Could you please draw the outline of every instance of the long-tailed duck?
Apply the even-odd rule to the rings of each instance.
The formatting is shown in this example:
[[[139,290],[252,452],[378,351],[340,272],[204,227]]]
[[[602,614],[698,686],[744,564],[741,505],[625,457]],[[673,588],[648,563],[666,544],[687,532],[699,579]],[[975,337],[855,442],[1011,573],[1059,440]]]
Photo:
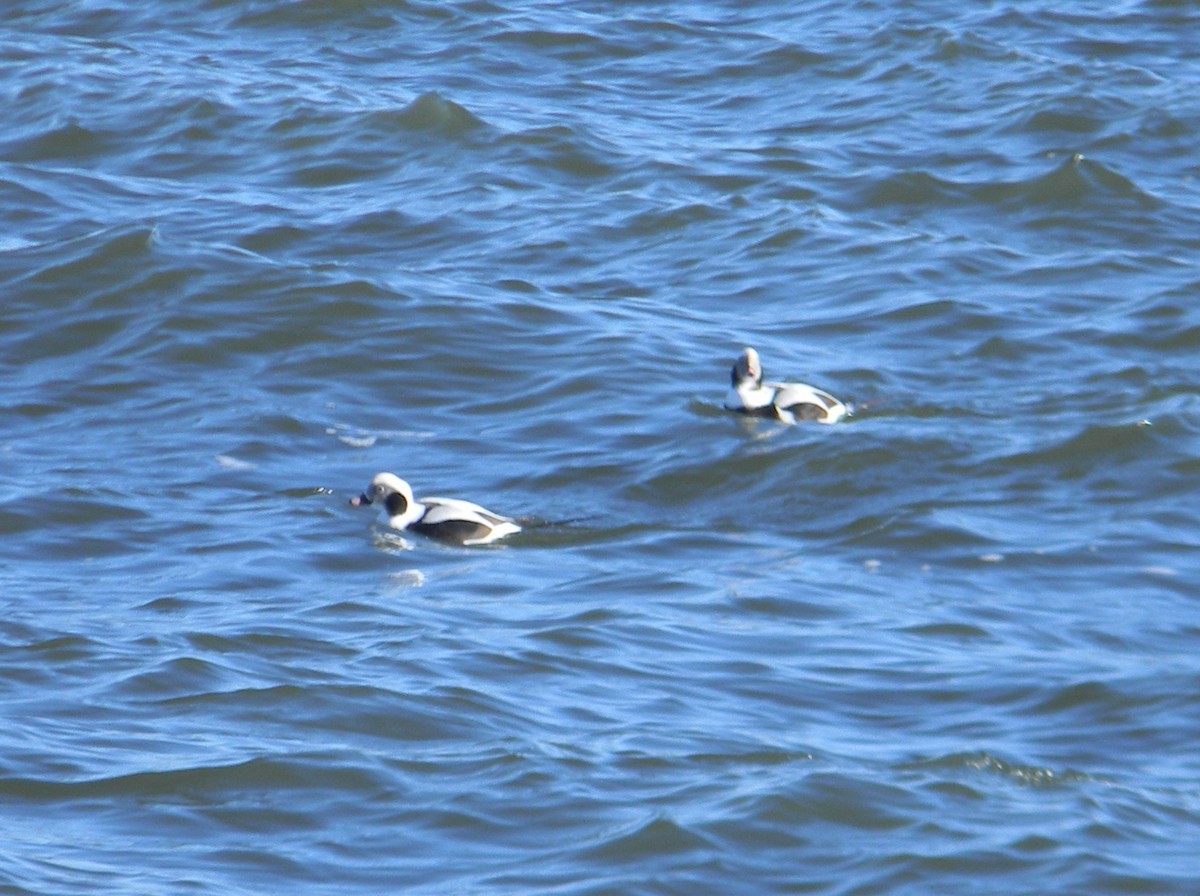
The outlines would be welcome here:
[[[349,500],[352,505],[360,506],[380,503],[391,527],[403,530],[411,530],[437,539],[465,545],[486,544],[508,535],[521,531],[521,526],[512,519],[493,513],[476,504],[460,499],[433,497],[416,500],[408,483],[392,473],[382,472],[376,475],[365,493]]]
[[[757,352],[752,348],[746,348],[738,358],[731,371],[731,388],[725,400],[726,409],[756,416],[772,417],[789,424],[810,421],[831,425],[849,414],[847,406],[826,392],[802,383],[776,383],[763,381],[763,369]]]

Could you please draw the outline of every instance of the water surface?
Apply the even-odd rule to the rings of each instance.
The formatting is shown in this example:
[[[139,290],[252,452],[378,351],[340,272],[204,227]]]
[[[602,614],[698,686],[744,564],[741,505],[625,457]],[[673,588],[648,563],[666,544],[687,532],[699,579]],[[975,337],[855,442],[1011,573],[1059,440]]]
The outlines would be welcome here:
[[[8,112],[0,143],[0,714],[0,890],[13,893],[889,893],[1195,894],[1200,836],[1200,629],[1197,625],[1200,294],[1195,11],[1182,3],[1050,4],[557,4],[353,2],[29,3],[0,12],[0,85]],[[451,494],[545,523],[495,547],[465,550],[391,532],[346,501],[386,468],[427,494]],[[730,416],[719,405],[742,346],[757,347],[771,376],[811,381],[857,406],[846,424],[789,428]]]

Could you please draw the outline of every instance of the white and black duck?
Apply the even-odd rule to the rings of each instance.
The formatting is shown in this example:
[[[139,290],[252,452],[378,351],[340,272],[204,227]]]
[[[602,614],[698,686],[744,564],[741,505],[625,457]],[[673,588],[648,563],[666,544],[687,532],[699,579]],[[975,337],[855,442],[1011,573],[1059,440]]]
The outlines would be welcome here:
[[[358,506],[379,504],[386,516],[388,524],[393,528],[413,531],[436,539],[464,545],[477,545],[490,543],[505,536],[521,531],[521,526],[515,520],[494,513],[472,502],[452,498],[430,497],[415,500],[411,485],[389,471],[376,474],[365,493],[349,500],[351,504]]]
[[[850,414],[847,405],[820,389],[801,383],[763,382],[764,372],[757,352],[752,348],[746,348],[738,358],[731,371],[731,388],[725,400],[725,408],[746,414],[774,418],[786,423],[813,422],[832,424]]]

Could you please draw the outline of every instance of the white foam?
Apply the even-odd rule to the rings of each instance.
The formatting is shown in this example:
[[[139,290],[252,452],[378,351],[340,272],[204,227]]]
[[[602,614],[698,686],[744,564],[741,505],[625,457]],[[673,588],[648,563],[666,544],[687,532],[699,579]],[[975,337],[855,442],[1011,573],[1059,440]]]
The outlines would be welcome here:
[[[248,470],[253,469],[257,466],[251,462],[241,460],[228,455],[216,455],[215,459],[218,464],[226,469],[237,470]]]

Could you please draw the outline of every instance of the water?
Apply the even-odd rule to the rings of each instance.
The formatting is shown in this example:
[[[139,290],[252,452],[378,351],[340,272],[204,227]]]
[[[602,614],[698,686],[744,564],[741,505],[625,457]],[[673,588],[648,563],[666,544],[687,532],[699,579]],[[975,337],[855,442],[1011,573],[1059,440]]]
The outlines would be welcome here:
[[[985,893],[1200,893],[1200,628],[1197,624],[1200,310],[1196,8],[1179,2],[1103,4],[555,4],[363,2],[23,2],[4,7],[0,62],[6,128],[0,136],[0,595],[0,891],[7,893]],[[386,468],[418,488],[549,522],[494,548],[462,549],[393,534],[346,501]],[[787,428],[722,412],[729,367],[744,344],[757,347],[771,376],[807,379],[858,406],[846,424]]]

